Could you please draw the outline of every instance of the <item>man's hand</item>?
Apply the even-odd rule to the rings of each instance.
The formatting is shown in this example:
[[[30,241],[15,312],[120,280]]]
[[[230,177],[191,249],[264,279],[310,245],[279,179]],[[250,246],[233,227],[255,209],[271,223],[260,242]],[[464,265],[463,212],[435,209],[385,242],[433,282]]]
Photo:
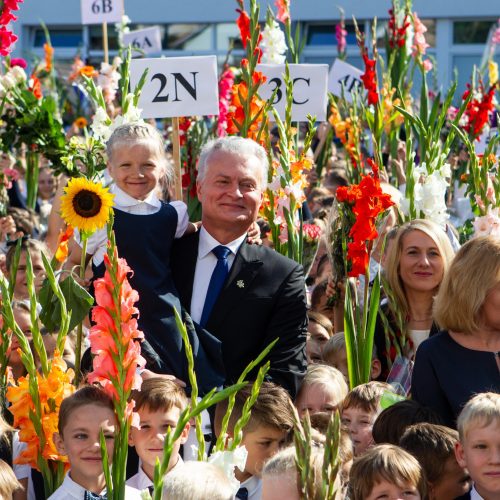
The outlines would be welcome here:
[[[143,380],[145,380],[156,377],[160,377],[172,381],[181,387],[184,388],[186,387],[186,383],[172,375],[164,374],[157,374],[147,369],[146,369],[140,373]]]

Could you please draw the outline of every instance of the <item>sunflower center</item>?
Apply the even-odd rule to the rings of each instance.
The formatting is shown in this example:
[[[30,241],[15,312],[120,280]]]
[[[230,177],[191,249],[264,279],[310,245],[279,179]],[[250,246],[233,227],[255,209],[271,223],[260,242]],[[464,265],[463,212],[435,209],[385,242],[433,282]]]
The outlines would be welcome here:
[[[92,191],[88,190],[82,190],[74,196],[72,201],[74,210],[79,216],[86,218],[94,217],[99,213],[102,205],[102,201],[98,194]]]

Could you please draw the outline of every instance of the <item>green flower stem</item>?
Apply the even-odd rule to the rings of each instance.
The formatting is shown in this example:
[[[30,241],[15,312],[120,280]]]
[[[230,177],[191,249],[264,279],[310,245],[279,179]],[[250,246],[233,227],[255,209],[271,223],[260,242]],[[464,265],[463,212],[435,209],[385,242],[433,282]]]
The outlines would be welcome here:
[[[27,145],[28,149],[26,152],[26,175],[27,197],[26,203],[29,208],[34,209],[36,205],[37,199],[38,185],[39,167],[39,153],[36,151],[31,151],[30,149],[31,145]]]
[[[75,351],[75,385],[78,387],[82,377],[81,370],[82,342],[83,327],[83,323],[81,321],[77,328],[77,335]],[[86,253],[87,247],[88,237],[82,230],[81,234],[82,244],[82,249],[80,267],[80,271],[79,275],[82,282],[85,278],[86,264]]]

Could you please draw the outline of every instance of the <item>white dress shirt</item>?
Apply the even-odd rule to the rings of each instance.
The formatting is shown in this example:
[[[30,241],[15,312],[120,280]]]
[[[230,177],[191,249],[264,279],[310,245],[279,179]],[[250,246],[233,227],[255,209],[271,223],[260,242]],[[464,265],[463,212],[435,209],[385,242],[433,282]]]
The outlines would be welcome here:
[[[482,496],[478,493],[475,487],[474,485],[470,493],[470,500],[484,500]]]
[[[153,481],[149,478],[143,470],[140,465],[138,473],[133,476],[126,481],[126,485],[132,488],[142,491],[146,490],[153,485]],[[167,472],[171,472],[183,466],[183,459],[179,456],[177,462],[173,468]]]
[[[149,194],[145,200],[138,200],[132,197],[113,184],[110,188],[110,193],[114,194],[114,208],[133,215],[152,215],[160,210],[162,203],[153,191]],[[103,262],[106,251],[107,239],[107,229],[104,227],[93,234],[87,241],[87,254],[93,256],[93,262],[97,267]],[[179,201],[174,201],[170,203],[177,212],[178,219],[175,238],[181,238],[185,232],[189,222],[186,203]],[[75,229],[75,239],[81,247],[79,233]]]
[[[246,488],[248,491],[248,500],[261,500],[262,492],[262,480],[256,476],[252,476],[240,484],[240,488]]]
[[[72,480],[69,473],[67,473],[61,486],[50,496],[48,500],[84,500],[86,489]],[[139,490],[126,486],[125,495],[125,500],[142,500],[141,492]],[[103,494],[106,491],[104,490],[99,494]]]
[[[213,272],[217,263],[217,258],[212,252],[213,249],[221,244],[206,231],[202,226],[200,230],[199,239],[198,253],[193,284],[193,290],[191,304],[191,316],[194,321],[199,323],[201,318],[210,280]],[[230,270],[237,252],[242,243],[246,240],[247,234],[245,234],[223,246],[227,247],[231,252],[227,258],[229,269]]]

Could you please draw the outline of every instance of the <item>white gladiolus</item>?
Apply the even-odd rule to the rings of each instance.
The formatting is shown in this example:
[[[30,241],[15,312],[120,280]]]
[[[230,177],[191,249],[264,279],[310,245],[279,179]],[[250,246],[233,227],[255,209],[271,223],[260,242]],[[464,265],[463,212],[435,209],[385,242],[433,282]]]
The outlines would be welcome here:
[[[239,446],[233,451],[219,451],[214,453],[208,458],[208,462],[220,468],[224,474],[232,484],[235,495],[240,487],[240,482],[235,478],[234,469],[236,466],[240,471],[244,471],[248,454],[247,449],[243,446]]]
[[[23,68],[22,68],[18,66],[14,66],[10,71],[10,74],[13,76],[17,83],[21,83],[26,81],[27,77],[26,73]]]
[[[16,81],[13,75],[10,72],[3,76],[1,80],[1,82],[2,86],[7,90],[8,90],[16,86]]]
[[[266,25],[262,33],[262,40],[260,46],[263,52],[262,59],[262,63],[267,64],[281,64],[285,63],[287,47],[284,34],[277,22],[273,20],[271,26]]]

